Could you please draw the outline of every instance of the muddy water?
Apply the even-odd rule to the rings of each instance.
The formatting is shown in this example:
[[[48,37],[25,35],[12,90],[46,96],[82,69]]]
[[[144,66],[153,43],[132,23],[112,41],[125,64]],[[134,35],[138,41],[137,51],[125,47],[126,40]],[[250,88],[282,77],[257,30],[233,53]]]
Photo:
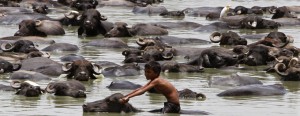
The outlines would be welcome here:
[[[281,82],[276,74],[271,74],[260,71],[266,67],[249,67],[251,70],[234,70],[228,69],[224,70],[218,69],[205,69],[205,73],[193,73],[189,74],[185,73],[164,73],[161,75],[175,85],[178,90],[188,88],[194,91],[204,93],[207,97],[206,101],[192,100],[180,100],[182,109],[196,110],[200,110],[209,112],[216,116],[249,116],[258,115],[263,116],[270,115],[274,116],[278,115],[283,116],[299,116],[300,100],[299,90],[300,86],[299,82]],[[118,92],[126,94],[131,90],[110,90],[105,87],[113,80],[128,80],[135,83],[144,85],[147,82],[143,75],[138,76],[111,78],[103,78],[87,82],[83,82],[87,88],[87,98],[83,98],[77,99],[69,97],[56,96],[49,94],[44,94],[39,97],[28,98],[28,97],[14,95],[14,92],[1,92],[0,99],[0,115],[63,115],[70,116],[87,115],[116,116],[121,114],[111,113],[83,113],[81,105],[85,103],[105,98],[107,96]],[[208,87],[208,79],[212,76],[227,76],[233,73],[237,73],[241,75],[246,75],[258,78],[265,84],[283,83],[288,92],[287,94],[280,96],[241,97],[219,97],[215,95],[226,89],[225,88],[213,87]],[[59,57],[66,54],[73,53],[81,54],[89,60],[94,61],[110,61],[118,64],[122,64],[123,57],[120,49],[105,49],[94,47],[81,47],[85,43],[91,40],[104,38],[101,36],[86,38],[78,38],[77,33],[77,27],[65,27],[66,32],[66,36],[48,36],[47,38],[55,40],[57,42],[64,42],[78,45],[82,48],[77,52],[57,52],[51,53],[54,60],[59,61]],[[181,10],[189,7],[191,8],[203,6],[221,6],[230,5],[234,7],[238,5],[242,5],[247,7],[258,6],[283,6],[300,5],[299,0],[289,0],[288,2],[284,0],[195,0],[165,0],[164,6],[169,10]],[[208,24],[213,22],[206,21],[203,17],[192,17],[186,16],[183,20],[178,20],[170,18],[163,18],[159,16],[136,15],[131,12],[132,8],[116,7],[102,7],[97,9],[103,14],[108,17],[108,21],[114,22],[121,21],[126,22],[130,25],[141,22],[182,21],[191,21],[203,24]],[[145,94],[131,99],[130,103],[137,108],[146,111],[162,107],[165,100],[161,95],[145,93]],[[208,40],[209,32],[196,32],[192,30],[182,30],[169,30],[169,35],[180,37],[193,37]],[[300,27],[282,27],[278,30],[292,36],[295,38],[294,45],[300,47],[298,38],[300,30]],[[17,26],[13,25],[0,25],[0,37],[11,36],[17,31]],[[247,33],[260,34],[258,33],[266,34],[269,30],[232,30],[238,32],[242,35]],[[145,112],[140,113],[122,114],[123,115],[137,115],[135,116],[147,115],[152,116],[161,114],[154,114]],[[1,75],[0,83],[7,84],[8,80],[9,74]],[[129,45],[134,46],[135,37],[131,38],[125,38]],[[44,88],[49,81],[39,81],[38,83]],[[192,45],[195,47],[206,47],[217,44],[209,45]],[[57,12],[56,14],[48,14],[53,17],[63,16]],[[53,80],[65,80],[65,78],[56,78]],[[38,47],[41,48],[45,47],[45,44]],[[180,60],[182,58],[175,58]]]

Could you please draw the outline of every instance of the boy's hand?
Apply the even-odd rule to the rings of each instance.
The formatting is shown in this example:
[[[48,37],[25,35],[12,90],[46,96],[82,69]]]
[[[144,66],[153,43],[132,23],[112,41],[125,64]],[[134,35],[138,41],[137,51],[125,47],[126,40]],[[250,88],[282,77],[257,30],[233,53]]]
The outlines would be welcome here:
[[[119,99],[119,102],[122,104],[124,104],[128,102],[129,100],[129,98],[128,97],[124,97],[124,98]]]

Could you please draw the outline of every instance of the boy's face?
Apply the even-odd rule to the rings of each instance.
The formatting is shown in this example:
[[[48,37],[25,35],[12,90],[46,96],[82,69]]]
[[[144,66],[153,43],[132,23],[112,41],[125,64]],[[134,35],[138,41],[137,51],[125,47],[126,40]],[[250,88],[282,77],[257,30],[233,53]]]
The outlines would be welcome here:
[[[145,71],[145,75],[147,80],[151,80],[157,77],[158,76],[152,69],[148,68],[146,68]]]

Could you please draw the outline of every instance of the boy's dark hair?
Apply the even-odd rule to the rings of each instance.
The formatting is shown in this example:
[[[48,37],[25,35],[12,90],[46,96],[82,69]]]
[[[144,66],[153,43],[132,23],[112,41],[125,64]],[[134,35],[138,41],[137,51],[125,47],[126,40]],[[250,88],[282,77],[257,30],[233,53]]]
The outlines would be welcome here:
[[[161,67],[159,63],[155,61],[151,61],[145,64],[145,69],[152,69],[155,73],[159,75],[161,71]]]

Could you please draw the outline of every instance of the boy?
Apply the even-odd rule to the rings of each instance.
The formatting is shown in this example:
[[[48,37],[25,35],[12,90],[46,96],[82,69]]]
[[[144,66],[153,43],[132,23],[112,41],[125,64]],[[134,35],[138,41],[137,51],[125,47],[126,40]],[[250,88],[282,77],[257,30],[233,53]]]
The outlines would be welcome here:
[[[179,113],[180,109],[179,96],[177,90],[171,83],[164,79],[160,77],[160,74],[161,68],[159,63],[155,61],[151,61],[146,64],[145,65],[145,70],[144,68],[146,79],[149,80],[150,80],[147,84],[133,91],[119,100],[121,103],[125,103],[129,101],[130,98],[140,95],[153,88],[159,93],[161,93],[166,97],[167,101],[167,102],[164,103],[164,108],[161,109],[162,113]]]

